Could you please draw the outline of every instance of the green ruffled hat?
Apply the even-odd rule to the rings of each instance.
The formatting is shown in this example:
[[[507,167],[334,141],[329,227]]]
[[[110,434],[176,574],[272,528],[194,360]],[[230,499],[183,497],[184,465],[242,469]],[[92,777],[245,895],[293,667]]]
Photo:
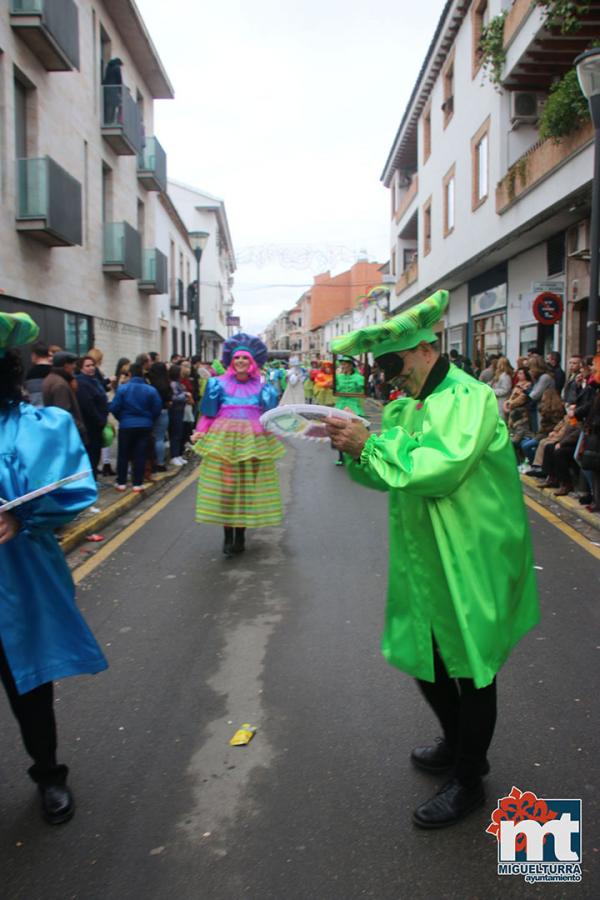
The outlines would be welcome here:
[[[337,354],[346,354],[372,352],[376,358],[388,353],[412,349],[423,341],[431,343],[438,339],[431,327],[441,319],[448,305],[449,299],[449,291],[439,290],[415,306],[382,323],[361,328],[332,340],[331,348]]]
[[[4,357],[6,350],[18,346],[31,343],[36,340],[39,334],[39,327],[31,318],[27,313],[19,312],[13,314],[0,312],[0,358]]]

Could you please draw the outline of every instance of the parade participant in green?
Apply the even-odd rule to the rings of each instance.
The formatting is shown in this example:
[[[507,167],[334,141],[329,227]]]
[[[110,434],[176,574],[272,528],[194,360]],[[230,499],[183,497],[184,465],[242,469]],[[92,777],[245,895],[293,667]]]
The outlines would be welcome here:
[[[337,357],[341,367],[335,377],[335,407],[339,409],[348,409],[360,416],[364,415],[363,401],[364,391],[364,378],[356,368],[356,361],[350,356]],[[343,466],[343,455],[340,450],[336,465]],[[341,393],[345,396],[336,396]]]
[[[410,395],[390,403],[383,412],[382,434],[370,434],[358,420],[328,420],[328,431],[335,447],[345,452],[348,472],[358,483],[390,493],[390,558],[387,608],[382,650],[388,661],[414,677],[440,722],[444,736],[437,744],[414,749],[412,763],[434,773],[450,770],[450,780],[414,813],[415,824],[430,829],[453,824],[485,801],[481,776],[489,771],[487,755],[496,720],[496,675],[518,640],[540,620],[528,523],[512,446],[493,391],[441,357],[433,328],[448,304],[448,292],[440,291],[406,312],[379,325],[369,326],[333,341],[336,352],[372,352],[385,373]]]
[[[348,409],[360,416],[364,416],[364,411],[362,399],[364,395],[364,378],[357,369],[355,360],[348,356],[337,357],[341,369],[336,373],[335,384],[336,394],[342,394],[346,396],[335,396],[335,407],[339,409]]]

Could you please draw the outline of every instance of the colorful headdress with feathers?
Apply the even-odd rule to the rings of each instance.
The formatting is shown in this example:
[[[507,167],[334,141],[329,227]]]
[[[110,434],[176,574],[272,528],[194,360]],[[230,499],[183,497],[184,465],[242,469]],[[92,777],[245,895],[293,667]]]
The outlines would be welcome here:
[[[6,350],[13,347],[31,343],[36,340],[39,334],[39,327],[31,318],[27,313],[19,312],[13,314],[1,312],[0,315],[0,358],[4,357]]]
[[[222,360],[223,365],[228,368],[235,353],[239,351],[246,351],[251,355],[259,367],[262,367],[266,361],[268,356],[268,350],[266,346],[258,337],[244,333],[239,333],[234,335],[226,340],[223,347]]]
[[[332,340],[332,352],[344,354],[372,352],[376,358],[390,352],[397,352],[413,348],[423,341],[431,343],[437,339],[431,327],[440,320],[449,302],[449,293],[445,290],[440,290],[408,310],[382,323],[367,326]]]

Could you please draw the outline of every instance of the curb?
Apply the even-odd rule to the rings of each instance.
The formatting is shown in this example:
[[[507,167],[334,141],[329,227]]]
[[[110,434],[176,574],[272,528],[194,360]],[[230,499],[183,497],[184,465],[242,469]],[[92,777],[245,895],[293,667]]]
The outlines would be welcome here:
[[[112,522],[153,494],[167,483],[178,479],[182,474],[184,470],[189,474],[191,470],[189,466],[181,466],[175,471],[166,473],[148,484],[144,491],[137,493],[130,491],[127,495],[116,501],[100,512],[80,522],[76,520],[72,527],[67,528],[63,533],[58,536],[60,547],[66,555],[86,540],[87,535],[99,532]]]
[[[595,529],[600,530],[600,515],[590,512],[580,505],[577,500],[569,495],[562,497],[555,497],[551,490],[549,494],[538,487],[538,479],[523,474],[520,476],[523,484],[527,485],[537,496],[543,500],[549,501],[562,507],[567,511],[576,516]],[[541,504],[546,506],[548,502]]]

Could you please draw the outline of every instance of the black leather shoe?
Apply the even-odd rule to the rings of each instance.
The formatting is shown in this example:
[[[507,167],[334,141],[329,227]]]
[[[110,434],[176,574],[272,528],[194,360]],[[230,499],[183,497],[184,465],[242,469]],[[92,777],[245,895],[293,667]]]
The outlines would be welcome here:
[[[42,813],[45,820],[50,824],[58,824],[63,823],[71,819],[74,814],[75,808],[74,799],[69,787],[65,784],[40,784],[38,787],[41,795]]]
[[[426,771],[436,773],[447,771],[454,765],[454,753],[443,738],[436,738],[436,742],[432,745],[417,747],[412,750],[411,755],[411,760],[415,766]]]
[[[413,814],[413,821],[419,827],[426,829],[433,829],[446,827],[456,823],[473,811],[485,803],[485,795],[482,783],[480,779],[468,786],[462,783],[456,778],[452,778],[434,796],[417,808]]]

